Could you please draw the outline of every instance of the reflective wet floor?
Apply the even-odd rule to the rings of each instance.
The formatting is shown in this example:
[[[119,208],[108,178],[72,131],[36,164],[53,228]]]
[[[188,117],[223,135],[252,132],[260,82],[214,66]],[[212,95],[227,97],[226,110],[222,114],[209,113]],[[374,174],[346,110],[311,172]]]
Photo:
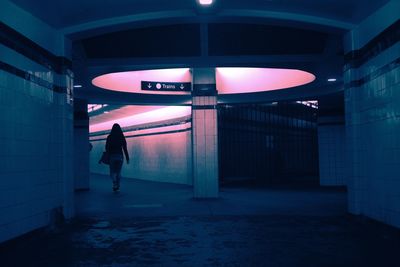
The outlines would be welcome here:
[[[222,190],[220,198],[215,200],[192,200],[190,187],[170,184],[163,184],[133,180],[124,180],[119,194],[112,193],[111,184],[106,176],[92,176],[92,190],[87,192],[76,193],[77,217],[72,221],[56,228],[40,230],[0,246],[1,266],[399,266],[400,258],[400,230],[360,217],[353,216],[346,214],[346,193],[342,190],[320,188],[315,186],[257,187],[229,187]]]

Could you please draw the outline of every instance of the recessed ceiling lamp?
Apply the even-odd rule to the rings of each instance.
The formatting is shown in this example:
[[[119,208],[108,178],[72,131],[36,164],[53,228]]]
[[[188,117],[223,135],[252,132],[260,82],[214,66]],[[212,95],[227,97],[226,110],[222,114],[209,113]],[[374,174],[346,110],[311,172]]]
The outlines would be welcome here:
[[[199,3],[202,5],[211,5],[213,2],[213,0],[199,0]]]
[[[77,88],[81,88],[83,86],[79,84],[77,84],[72,87]]]
[[[326,80],[329,82],[334,82],[338,79],[334,78],[330,78]]]

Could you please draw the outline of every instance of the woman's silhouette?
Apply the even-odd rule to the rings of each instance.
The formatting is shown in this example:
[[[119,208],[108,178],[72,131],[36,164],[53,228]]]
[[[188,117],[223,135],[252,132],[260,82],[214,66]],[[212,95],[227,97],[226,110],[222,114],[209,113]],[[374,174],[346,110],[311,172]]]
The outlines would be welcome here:
[[[110,161],[109,165],[110,171],[110,176],[113,182],[113,191],[118,191],[120,186],[121,172],[123,161],[123,152],[124,152],[127,164],[129,164],[129,157],[127,149],[127,145],[126,140],[119,124],[115,123],[112,128],[111,133],[108,135],[106,143],[106,151],[109,155]]]

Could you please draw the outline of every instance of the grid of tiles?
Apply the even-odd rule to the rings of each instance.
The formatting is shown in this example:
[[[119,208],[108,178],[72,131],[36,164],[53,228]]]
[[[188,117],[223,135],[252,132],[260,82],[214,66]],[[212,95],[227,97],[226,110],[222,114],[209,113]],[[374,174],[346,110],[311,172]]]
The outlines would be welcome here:
[[[320,184],[324,186],[341,186],[346,185],[344,177],[345,177],[344,168],[345,162],[344,158],[345,148],[345,129],[344,125],[328,125],[324,126],[319,126],[318,129],[319,162]]]
[[[362,65],[357,68],[351,68],[344,72],[345,81],[346,152],[347,157],[346,172],[346,178],[348,182],[349,198],[349,209],[352,213],[365,215],[375,219],[395,226],[400,227],[400,113],[400,45],[397,37],[388,45],[376,46],[384,48],[373,54],[368,60],[364,60]],[[359,26],[364,30],[377,28],[376,21],[374,25],[368,20]],[[384,22],[394,10],[383,10],[380,23]],[[384,39],[380,40],[375,38],[372,42],[388,42]],[[396,20],[398,25],[398,12]],[[354,83],[358,80],[362,83]],[[359,40],[352,40],[359,43]]]
[[[217,116],[217,110],[214,108],[217,104],[217,96],[193,96],[192,121],[192,125],[193,169],[194,198],[213,198],[218,197],[218,139]]]
[[[0,242],[7,240],[46,225],[50,223],[55,210],[63,211],[66,218],[73,215],[73,186],[71,157],[72,159],[72,108],[69,96],[51,89],[56,87],[72,89],[72,78],[70,74],[58,74],[27,57],[5,46],[0,44],[0,61],[5,66],[9,66],[13,69],[19,69],[18,73],[10,71],[10,68],[0,70],[0,122],[2,126],[0,133]],[[24,75],[17,75],[23,71]]]

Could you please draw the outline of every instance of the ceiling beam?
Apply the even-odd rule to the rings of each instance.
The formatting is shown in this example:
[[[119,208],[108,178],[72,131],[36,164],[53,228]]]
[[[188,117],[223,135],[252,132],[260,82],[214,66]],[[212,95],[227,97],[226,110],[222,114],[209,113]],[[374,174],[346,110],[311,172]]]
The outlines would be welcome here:
[[[280,12],[261,10],[251,10],[235,9],[221,10],[213,15],[208,14],[200,15],[194,10],[186,9],[185,10],[163,11],[137,14],[110,18],[93,21],[63,28],[59,31],[72,39],[82,39],[91,36],[119,30],[129,27],[142,27],[150,25],[153,23],[163,24],[168,23],[204,23],[231,22],[244,19],[258,21],[262,20],[277,21],[281,23],[287,23],[300,22],[305,24],[314,25],[317,27],[324,27],[337,30],[346,31],[354,29],[356,25],[354,24],[338,20],[330,19],[324,17],[307,15],[287,12]]]

